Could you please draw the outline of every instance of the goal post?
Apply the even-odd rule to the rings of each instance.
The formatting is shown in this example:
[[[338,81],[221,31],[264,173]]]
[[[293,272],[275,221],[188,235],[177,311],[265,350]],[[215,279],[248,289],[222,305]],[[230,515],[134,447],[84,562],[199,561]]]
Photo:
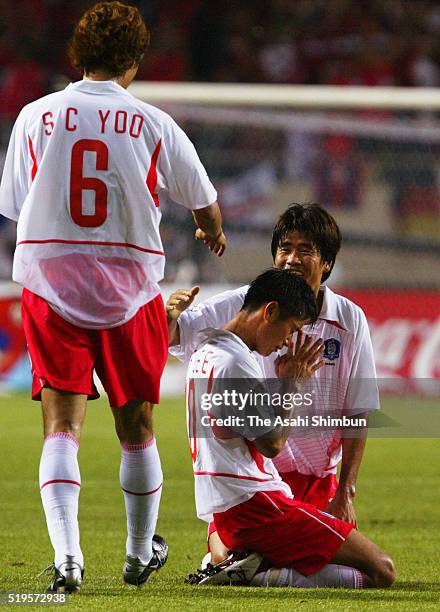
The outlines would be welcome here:
[[[186,103],[228,106],[232,105],[249,106],[281,107],[295,109],[301,108],[350,109],[361,109],[368,108],[394,110],[440,110],[440,89],[434,88],[336,86],[310,86],[274,84],[177,83],[150,82],[134,81],[129,90],[137,97],[153,102],[163,102]]]
[[[228,256],[215,264],[194,244],[191,223],[182,231],[185,217],[164,202],[164,229],[173,244],[169,260],[168,279],[193,277],[208,282],[247,282],[250,276],[271,263],[267,237],[278,215],[293,201],[319,201],[335,216],[342,229],[344,244],[331,284],[355,287],[385,287],[440,288],[440,277],[437,273],[440,249],[440,91],[435,89],[193,83],[165,83],[135,82],[129,89],[134,95],[165,110],[180,123],[192,140],[218,191],[231,244]]]

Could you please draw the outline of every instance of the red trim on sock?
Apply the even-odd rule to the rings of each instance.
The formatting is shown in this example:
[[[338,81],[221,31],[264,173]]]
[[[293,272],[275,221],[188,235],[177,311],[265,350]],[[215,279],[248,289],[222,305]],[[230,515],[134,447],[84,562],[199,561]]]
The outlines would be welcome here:
[[[124,492],[131,495],[140,496],[147,496],[155,493],[160,490],[163,485],[163,483],[161,483],[157,488],[151,491],[144,493],[138,493],[130,491],[127,490],[122,487],[121,488]]]
[[[57,438],[66,439],[73,442],[77,447],[79,447],[79,443],[75,437],[69,433],[67,432],[57,432],[47,436],[44,440],[44,442],[45,442],[51,439]]]
[[[143,450],[155,444],[156,441],[154,437],[144,443],[136,444],[122,443],[121,445],[123,449],[124,450],[130,452],[134,452]]]
[[[54,479],[56,480],[51,480],[46,482],[40,487],[40,491],[45,487],[51,484],[55,484],[64,483],[77,485],[79,487],[81,486],[80,482],[74,481],[74,480]]]

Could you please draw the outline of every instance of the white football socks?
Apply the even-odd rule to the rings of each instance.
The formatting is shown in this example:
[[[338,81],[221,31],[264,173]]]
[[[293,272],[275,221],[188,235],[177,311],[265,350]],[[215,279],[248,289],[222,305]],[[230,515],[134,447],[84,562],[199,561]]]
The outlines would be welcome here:
[[[155,532],[159,509],[163,478],[159,454],[157,448],[155,439],[153,438],[144,444],[123,444],[122,448],[120,472],[120,482],[124,495],[127,518],[127,529],[128,535],[126,545],[126,553],[131,556],[139,558],[143,564],[148,564],[152,556],[152,538]]]
[[[78,502],[81,484],[79,467],[77,458],[78,444],[75,438],[68,433],[60,432],[48,436],[44,442],[39,471],[40,492],[45,514],[50,539],[55,552],[55,565],[57,566],[65,560],[65,555],[73,555],[78,563],[83,566],[84,562],[79,539],[78,512]]]
[[[363,588],[363,574],[359,571],[353,568],[346,566],[334,564],[328,564],[317,572],[306,577],[295,570],[291,568],[271,568],[265,572],[261,572],[255,575],[250,584],[252,586],[265,586],[288,587],[306,588],[327,587],[342,587],[354,589],[358,589]]]

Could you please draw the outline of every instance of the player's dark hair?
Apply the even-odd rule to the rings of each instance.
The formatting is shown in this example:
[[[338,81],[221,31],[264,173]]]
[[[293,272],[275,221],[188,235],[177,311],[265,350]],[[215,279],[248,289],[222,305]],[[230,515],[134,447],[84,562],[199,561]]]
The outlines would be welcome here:
[[[120,76],[132,67],[139,64],[145,51],[148,46],[150,37],[149,31],[139,10],[135,7],[116,1],[100,2],[85,12],[77,24],[70,42],[68,51],[71,62],[78,69],[86,74],[99,70],[107,72],[112,76]]]
[[[293,317],[300,321],[314,323],[318,315],[318,311],[314,293],[306,281],[289,270],[271,268],[261,274],[251,282],[243,303],[242,310],[254,311],[271,301],[276,301],[279,306],[280,318],[284,320]]]
[[[337,254],[340,250],[342,238],[339,228],[335,220],[326,210],[316,203],[301,204],[293,202],[279,218],[273,230],[271,246],[271,252],[274,260],[279,246],[289,232],[296,231],[311,241],[314,247],[319,253],[322,261],[331,265],[330,270],[322,275],[322,282],[328,279],[333,268]]]

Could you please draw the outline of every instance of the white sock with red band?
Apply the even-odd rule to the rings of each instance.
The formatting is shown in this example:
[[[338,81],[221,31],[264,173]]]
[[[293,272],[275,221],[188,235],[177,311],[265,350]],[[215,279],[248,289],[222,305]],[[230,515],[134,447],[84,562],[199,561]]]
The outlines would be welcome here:
[[[273,568],[255,575],[250,584],[252,586],[267,586],[290,587],[305,588],[328,587],[342,587],[354,589],[358,589],[363,588],[363,574],[359,571],[351,567],[334,564],[328,564],[317,572],[306,577],[295,570],[291,568]]]
[[[157,448],[155,439],[153,438],[144,444],[123,444],[122,448],[120,472],[120,482],[124,495],[127,518],[127,536],[126,549],[127,555],[139,558],[146,565],[152,557],[152,538],[155,532],[161,495],[163,478],[159,454]]]
[[[64,559],[65,555],[74,555],[78,563],[83,567],[83,555],[80,547],[78,519],[78,504],[81,480],[77,456],[79,446],[75,438],[68,433],[60,432],[48,436],[44,442],[39,471],[40,492],[45,514],[50,539],[55,552],[55,564],[59,565]]]

